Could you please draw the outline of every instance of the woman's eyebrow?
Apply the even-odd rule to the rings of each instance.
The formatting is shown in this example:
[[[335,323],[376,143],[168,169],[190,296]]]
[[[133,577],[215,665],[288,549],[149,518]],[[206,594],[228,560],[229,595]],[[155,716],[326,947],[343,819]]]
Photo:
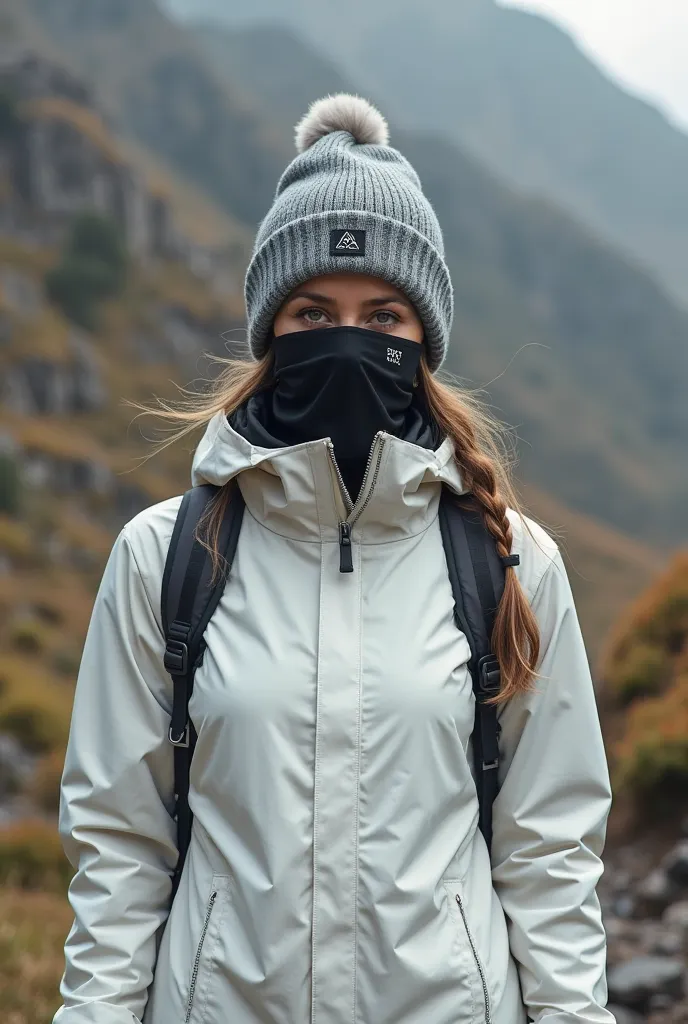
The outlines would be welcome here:
[[[333,305],[337,302],[334,297],[304,289],[299,289],[291,295],[289,301],[300,299],[306,299],[310,301]],[[363,300],[362,305],[374,306],[394,303],[402,305],[410,309],[414,309],[412,303],[404,297],[395,295],[385,295]]]
[[[290,296],[290,301],[295,299],[302,298],[312,301],[327,304],[334,304],[335,300],[330,296],[305,290],[298,290]]]
[[[412,305],[408,300],[401,296],[393,295],[388,295],[384,296],[376,297],[370,299],[364,300],[363,305],[381,305],[395,303],[408,307],[409,309],[413,309]]]

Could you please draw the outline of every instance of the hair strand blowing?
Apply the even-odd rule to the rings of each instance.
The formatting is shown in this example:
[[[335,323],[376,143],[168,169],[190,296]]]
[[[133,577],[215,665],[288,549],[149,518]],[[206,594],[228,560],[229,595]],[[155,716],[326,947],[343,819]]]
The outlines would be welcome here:
[[[482,409],[478,398],[463,389],[444,383],[430,373],[424,358],[421,363],[421,382],[430,411],[444,433],[453,439],[457,460],[488,530],[495,540],[497,553],[503,557],[512,553],[512,528],[506,510],[510,504],[523,518],[523,511],[510,480],[509,461],[505,456],[502,432],[498,423]],[[489,700],[489,704],[503,704],[511,698],[532,688],[540,653],[540,635],[537,621],[513,567],[506,567],[504,589],[496,614],[492,636],[492,650],[500,665],[501,685],[499,694]]]

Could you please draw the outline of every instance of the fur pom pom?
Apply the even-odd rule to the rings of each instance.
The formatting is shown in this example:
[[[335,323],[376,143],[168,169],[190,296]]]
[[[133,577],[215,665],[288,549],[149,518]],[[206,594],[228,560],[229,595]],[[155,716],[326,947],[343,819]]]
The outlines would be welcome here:
[[[350,132],[359,144],[387,145],[389,140],[388,124],[382,114],[368,101],[362,97],[351,94],[341,93],[322,98],[312,103],[308,111],[295,127],[295,142],[298,153],[302,153],[324,136],[335,131],[342,130]]]

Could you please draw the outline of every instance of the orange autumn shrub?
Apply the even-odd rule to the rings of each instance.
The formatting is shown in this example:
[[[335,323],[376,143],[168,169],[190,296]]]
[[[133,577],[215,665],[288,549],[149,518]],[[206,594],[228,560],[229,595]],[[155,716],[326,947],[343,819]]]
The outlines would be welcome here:
[[[612,688],[620,670],[634,649],[643,647],[661,651],[669,655],[679,655],[685,647],[688,636],[688,550],[676,552],[670,563],[649,588],[630,606],[613,631],[602,659],[602,675]]]
[[[639,802],[645,805],[653,803],[658,811],[666,806],[676,806],[676,800],[685,802],[688,791],[688,675],[683,675],[666,693],[654,698],[636,701],[627,713],[624,734],[613,750],[615,780],[618,788],[630,790]]]
[[[610,693],[617,702],[625,706],[633,702],[636,698],[656,695],[661,691],[671,670],[671,658],[667,651],[658,645],[638,640],[627,645],[609,668],[606,678]]]
[[[630,795],[637,805],[660,813],[688,802],[688,551],[681,551],[640,598],[630,606],[612,634],[602,662],[605,700],[612,720],[614,739],[611,749],[612,773],[616,791]]]

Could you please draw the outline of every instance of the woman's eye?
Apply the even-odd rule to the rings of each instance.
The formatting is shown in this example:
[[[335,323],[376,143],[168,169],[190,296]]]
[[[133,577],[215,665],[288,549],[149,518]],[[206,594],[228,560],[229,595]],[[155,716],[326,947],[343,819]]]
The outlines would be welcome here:
[[[374,314],[374,318],[377,323],[383,326],[390,326],[398,321],[398,317],[393,313],[389,311],[379,311]]]
[[[322,310],[314,309],[307,309],[300,312],[299,316],[311,323],[320,323],[324,315]]]

